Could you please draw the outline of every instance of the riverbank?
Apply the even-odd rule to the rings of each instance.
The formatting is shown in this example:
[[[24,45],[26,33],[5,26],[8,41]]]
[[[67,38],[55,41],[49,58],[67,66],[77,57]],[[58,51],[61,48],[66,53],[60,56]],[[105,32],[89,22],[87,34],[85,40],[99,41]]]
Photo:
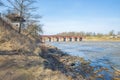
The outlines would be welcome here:
[[[63,58],[67,59],[68,57],[69,56],[70,56],[68,60],[65,64],[69,63],[70,60],[74,66],[72,69],[73,69],[72,74],[73,72],[77,73],[73,75],[77,75],[76,74],[82,75],[83,78],[87,80],[90,80],[88,79],[93,80],[101,79],[108,80],[119,80],[120,79],[120,75],[119,70],[112,66],[110,68],[106,68],[105,66],[96,65],[89,60],[88,62],[88,60],[84,60],[84,58],[80,57],[73,56],[68,55],[68,56]],[[62,58],[61,56],[60,60]],[[79,78],[77,79],[79,80]],[[69,66],[70,68],[70,65]]]
[[[42,51],[39,55],[26,55],[10,54],[12,53],[11,51],[9,55],[9,53],[4,55],[4,53],[0,52],[1,53],[3,54],[1,55],[0,56],[0,80],[75,80],[75,78],[78,78],[78,76],[74,74],[78,74],[74,72],[72,72],[72,65],[73,67],[75,65],[71,63],[73,63],[74,59],[75,61],[76,59],[71,57],[71,56],[68,55],[63,53],[63,52],[52,46],[47,46],[44,44],[45,45],[41,45],[40,47]],[[82,80],[83,80],[83,78],[80,74],[79,76],[79,79]],[[72,61],[69,59],[73,59]],[[71,66],[69,66],[70,64]]]
[[[120,38],[112,38],[109,36],[105,37],[107,36],[102,36],[104,37],[87,37],[83,38],[83,41],[109,41],[120,42]]]
[[[57,48],[53,46],[45,44],[43,44],[38,41],[30,36],[26,36],[25,34],[20,34],[13,29],[8,27],[5,27],[1,26],[0,28],[1,28],[0,30],[2,30],[0,33],[0,80],[89,80],[104,79],[104,78],[107,80],[105,76],[107,76],[99,73],[106,72],[106,74],[108,69],[107,69],[103,67],[96,67],[89,65],[92,63],[89,61],[87,61],[80,57],[73,56],[69,55],[68,54],[63,52]],[[119,77],[119,75],[112,75],[114,74],[113,71],[110,77],[108,78],[112,79],[117,76]]]
[[[44,44],[42,44],[40,45],[41,53],[38,54],[40,55],[20,55],[16,54],[12,55],[0,55],[0,75],[0,80],[89,80],[104,79],[105,77],[106,76],[100,73],[104,72],[108,72],[109,70],[103,67],[96,67],[96,68],[90,65],[90,61],[87,61],[80,57],[72,56],[69,55],[63,52],[57,48],[53,46]],[[110,77],[111,79],[109,80],[119,80],[119,71],[114,72],[116,73],[113,72]],[[105,80],[107,80],[106,78]]]

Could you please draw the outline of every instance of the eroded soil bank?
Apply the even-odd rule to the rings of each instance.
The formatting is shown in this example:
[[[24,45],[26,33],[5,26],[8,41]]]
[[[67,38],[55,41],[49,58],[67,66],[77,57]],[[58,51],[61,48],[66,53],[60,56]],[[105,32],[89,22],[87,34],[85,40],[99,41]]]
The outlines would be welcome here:
[[[109,71],[109,70],[103,67],[97,66],[98,67],[94,67],[90,65],[90,61],[87,61],[82,58],[73,56],[71,56],[63,52],[55,47],[49,45],[43,44],[40,46],[41,52],[40,51],[39,55],[31,54],[27,53],[26,55],[24,54],[19,54],[21,52],[12,51],[10,52],[11,51],[6,52],[2,51],[0,53],[0,80],[120,80],[120,71],[118,70],[113,71]],[[3,53],[7,53],[8,54],[3,54]],[[19,53],[17,54],[15,53]]]

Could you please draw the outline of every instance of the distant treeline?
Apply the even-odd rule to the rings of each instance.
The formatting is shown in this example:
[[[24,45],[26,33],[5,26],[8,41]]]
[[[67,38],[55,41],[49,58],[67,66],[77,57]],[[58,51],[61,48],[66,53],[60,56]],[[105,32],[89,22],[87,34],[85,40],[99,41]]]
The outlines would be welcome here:
[[[70,36],[94,36],[98,37],[107,36],[111,36],[120,35],[120,31],[115,34],[114,30],[112,30],[106,34],[101,33],[89,32],[82,32],[84,31],[78,32],[66,32],[58,33],[57,35]]]

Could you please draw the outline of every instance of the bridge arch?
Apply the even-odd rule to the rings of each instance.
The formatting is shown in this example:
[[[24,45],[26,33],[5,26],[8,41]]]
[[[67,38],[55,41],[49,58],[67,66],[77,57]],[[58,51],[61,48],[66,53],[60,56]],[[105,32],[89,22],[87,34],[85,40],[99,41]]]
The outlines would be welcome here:
[[[50,42],[69,42],[78,41],[82,41],[82,37],[78,36],[65,36],[51,35],[46,35],[44,36],[45,35],[41,36],[42,41],[47,42],[45,41]]]
[[[70,43],[71,42],[73,41],[71,36],[69,39]]]
[[[59,42],[59,38],[56,37],[56,41]]]
[[[74,41],[77,41],[78,39],[76,36]]]
[[[52,41],[51,37],[48,37],[48,41],[51,42],[52,42]]]
[[[63,37],[63,41],[66,42],[66,37]]]
[[[81,38],[80,36],[79,41],[82,41],[82,37]]]

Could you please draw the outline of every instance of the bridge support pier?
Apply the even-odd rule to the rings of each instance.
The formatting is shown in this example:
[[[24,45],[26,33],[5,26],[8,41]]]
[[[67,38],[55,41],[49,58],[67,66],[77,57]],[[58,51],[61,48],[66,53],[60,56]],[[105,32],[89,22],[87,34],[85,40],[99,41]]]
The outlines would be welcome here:
[[[77,36],[62,36],[52,35],[54,36],[49,35],[47,36],[41,36],[42,43],[43,42],[75,42],[82,41],[82,37],[79,36],[75,37]]]

